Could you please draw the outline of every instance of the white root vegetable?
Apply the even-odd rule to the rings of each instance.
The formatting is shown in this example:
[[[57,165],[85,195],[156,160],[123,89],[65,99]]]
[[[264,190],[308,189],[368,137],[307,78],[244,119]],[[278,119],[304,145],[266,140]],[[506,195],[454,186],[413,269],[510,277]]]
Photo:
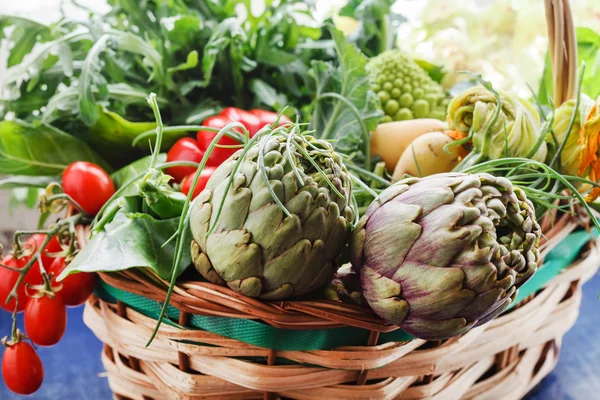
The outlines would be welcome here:
[[[443,148],[454,140],[443,132],[430,132],[420,136],[412,142],[410,146],[404,151],[393,173],[393,181],[399,180],[406,174],[418,177],[422,177],[445,172],[450,172],[458,163],[460,159],[459,154],[460,151],[459,146],[451,146],[448,148],[449,154]]]
[[[375,155],[379,155],[385,163],[388,170],[393,171],[400,158],[410,144],[418,137],[426,133],[436,131],[444,131],[445,125],[442,121],[435,119],[425,119],[420,119],[401,121],[397,121],[380,124],[377,126],[376,130],[371,133],[371,153]]]

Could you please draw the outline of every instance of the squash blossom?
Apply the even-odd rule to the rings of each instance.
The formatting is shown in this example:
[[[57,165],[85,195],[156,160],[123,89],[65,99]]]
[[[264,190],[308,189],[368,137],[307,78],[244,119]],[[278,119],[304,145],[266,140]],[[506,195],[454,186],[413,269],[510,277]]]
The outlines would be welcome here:
[[[597,182],[600,178],[600,160],[599,156],[600,144],[600,97],[595,101],[583,93],[580,99],[579,110],[570,133],[568,130],[573,114],[575,106],[575,99],[570,100],[562,104],[555,112],[552,128],[559,144],[566,140],[561,156],[561,172],[570,175],[576,175]],[[586,197],[586,201],[594,201],[600,194],[600,188],[594,188]],[[585,189],[589,188],[586,184]]]
[[[483,157],[480,161],[486,159],[496,159],[506,157],[528,157],[534,160],[542,162],[546,159],[547,147],[546,143],[542,142],[532,155],[530,154],[537,144],[541,134],[540,118],[538,112],[529,102],[509,93],[500,90],[492,91],[482,86],[475,86],[464,91],[451,100],[448,110],[448,122],[450,129],[472,137],[473,156]],[[501,98],[501,108],[499,102],[495,94]]]

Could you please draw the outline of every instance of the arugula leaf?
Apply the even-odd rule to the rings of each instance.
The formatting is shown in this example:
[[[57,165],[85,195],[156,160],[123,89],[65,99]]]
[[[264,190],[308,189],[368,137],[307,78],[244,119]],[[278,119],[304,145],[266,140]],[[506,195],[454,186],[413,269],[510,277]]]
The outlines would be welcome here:
[[[198,65],[198,53],[195,49],[189,53],[187,57],[186,62],[173,67],[167,68],[167,72],[171,73],[179,71],[182,71],[194,68]]]
[[[74,137],[48,125],[36,127],[18,123],[14,121],[1,121],[0,126],[0,174],[23,175],[54,175],[59,174],[70,164],[75,161],[91,161],[101,166],[106,170],[111,170],[103,159],[99,156],[85,143]]]
[[[50,27],[29,19],[20,17],[4,15],[0,15],[0,40],[4,35],[4,29],[9,26],[14,26],[14,29],[8,38],[13,42],[6,65],[10,67],[20,63],[27,54],[29,54],[39,39],[44,39],[50,36]]]
[[[114,43],[113,46],[118,49],[143,56],[145,61],[147,60],[149,65],[152,69],[152,74],[148,80],[156,79],[160,80],[164,74],[161,55],[147,42],[140,37],[128,32],[120,32],[115,30],[111,30],[100,37],[95,43],[87,55],[81,73],[79,87],[79,109],[82,120],[86,125],[90,126],[97,122],[100,116],[97,105],[97,96],[94,95],[94,89],[101,93],[108,93],[107,81],[101,74],[97,73],[97,69],[100,62],[99,58],[101,53],[107,49],[110,43]]]
[[[134,268],[150,268],[166,281],[170,278],[175,248],[175,241],[170,241],[167,245],[163,246],[176,231],[179,223],[179,217],[163,220],[157,220],[148,214],[136,213],[124,213],[118,212],[114,220],[106,225],[104,230],[94,235],[91,239],[62,273],[59,279],[75,272],[114,272]],[[181,262],[178,267],[176,277],[182,274],[191,264],[191,257],[189,252],[184,252]],[[192,237],[189,228],[184,234],[184,240],[191,243]]]
[[[219,56],[229,49],[228,54],[229,64],[227,69],[230,73],[229,80],[232,80],[236,93],[240,93],[242,89],[243,83],[242,69],[247,70],[251,70],[257,65],[244,56],[244,44],[248,39],[246,33],[240,26],[236,18],[228,18],[223,21],[217,26],[205,47],[202,62],[202,68],[204,75],[202,86],[206,87],[210,84],[217,61]],[[238,104],[241,104],[238,98]]]
[[[339,65],[335,66],[331,63],[320,61],[313,61],[311,71],[314,81],[316,96],[313,105],[311,128],[316,131],[315,136],[324,139],[336,141],[334,145],[336,149],[348,155],[355,154],[365,154],[369,139],[369,132],[373,130],[382,116],[382,113],[378,106],[378,98],[370,89],[369,78],[365,68],[368,60],[355,45],[350,43],[339,30],[329,26],[329,30],[334,41]],[[342,98],[335,98],[331,93]]]
[[[600,95],[600,34],[588,28],[580,27],[576,29],[577,47],[579,67],[582,61],[585,61],[586,67],[582,85],[582,92],[594,99]],[[552,107],[551,100],[553,97],[553,86],[552,69],[549,52],[547,52],[545,65],[537,98],[542,105]]]
[[[152,156],[146,156],[120,169],[112,174],[111,177],[116,189],[119,189],[124,183],[145,171],[150,167]],[[134,184],[125,190],[122,196],[128,196],[137,195],[138,190]],[[159,154],[157,158],[157,163],[162,163],[166,162],[166,154]]]
[[[277,92],[273,87],[262,80],[258,79],[253,79],[250,83],[250,88],[255,96],[255,102],[256,108],[263,104],[268,106],[274,109],[281,109],[287,102],[287,97],[282,94]]]

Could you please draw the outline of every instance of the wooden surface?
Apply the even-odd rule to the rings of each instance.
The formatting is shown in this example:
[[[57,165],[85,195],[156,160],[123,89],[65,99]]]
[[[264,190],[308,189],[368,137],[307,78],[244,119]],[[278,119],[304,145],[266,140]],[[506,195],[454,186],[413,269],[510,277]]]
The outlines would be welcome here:
[[[585,400],[599,398],[600,388],[600,305],[598,298],[600,291],[600,275],[597,275],[584,286],[584,297],[580,316],[574,328],[565,336],[560,360],[555,370],[525,398],[528,400]],[[82,308],[69,309],[68,329],[64,339],[56,347],[39,349],[45,368],[45,380],[41,390],[29,398],[48,400],[84,399],[91,400],[110,400],[112,395],[102,374],[103,370],[100,359],[101,344],[82,322],[81,316]],[[10,330],[10,314],[0,311],[0,332],[7,334]],[[25,398],[10,393],[0,380],[0,400],[11,400]]]

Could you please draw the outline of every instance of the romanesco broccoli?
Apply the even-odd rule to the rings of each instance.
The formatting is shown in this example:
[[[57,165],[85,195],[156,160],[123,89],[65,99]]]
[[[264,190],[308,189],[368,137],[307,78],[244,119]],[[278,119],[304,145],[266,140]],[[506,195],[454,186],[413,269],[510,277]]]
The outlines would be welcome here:
[[[417,64],[405,54],[398,50],[389,50],[371,59],[367,65],[367,69],[370,75],[372,89],[379,97],[382,109],[385,114],[383,122],[406,120],[418,118],[436,118],[444,121],[446,114],[447,101],[442,86],[436,82]]]

